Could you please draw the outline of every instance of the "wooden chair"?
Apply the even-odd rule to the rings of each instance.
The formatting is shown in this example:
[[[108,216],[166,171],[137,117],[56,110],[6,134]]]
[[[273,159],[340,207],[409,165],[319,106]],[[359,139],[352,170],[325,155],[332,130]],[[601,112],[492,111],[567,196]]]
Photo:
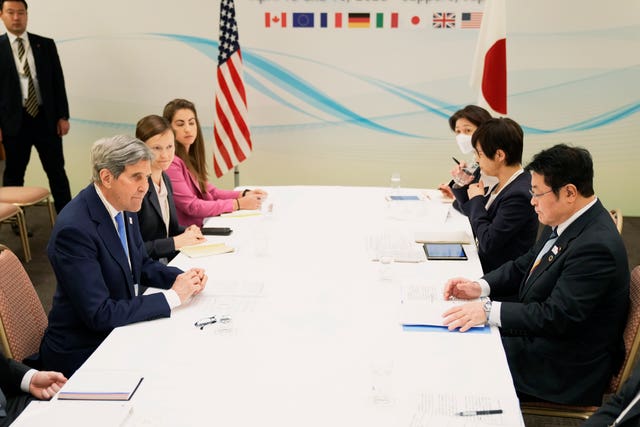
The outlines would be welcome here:
[[[43,205],[48,207],[51,226],[53,227],[55,220],[55,212],[53,202],[50,191],[46,188],[33,186],[6,186],[4,187],[0,187],[0,202],[10,203],[20,207],[23,209],[30,206]]]
[[[0,202],[0,223],[4,223],[17,224],[22,244],[25,262],[29,262],[31,259],[30,246],[29,244],[24,214],[21,208],[13,204]]]
[[[30,279],[21,263],[12,251],[0,244],[0,343],[6,356],[20,361],[38,352],[41,340],[48,322],[44,309]]]
[[[622,234],[623,222],[623,216],[621,210],[622,209],[616,208],[618,209],[614,209],[610,210],[610,213],[613,220],[616,225],[617,228],[619,233]]]
[[[630,302],[627,323],[624,330],[623,337],[625,345],[625,357],[622,366],[617,374],[612,377],[605,395],[619,392],[621,387],[630,375],[634,365],[640,344],[640,266],[636,266],[632,271],[630,285]],[[555,404],[543,402],[521,402],[521,410],[523,414],[532,415],[579,419],[586,420],[599,408],[596,406],[587,406],[565,405]]]

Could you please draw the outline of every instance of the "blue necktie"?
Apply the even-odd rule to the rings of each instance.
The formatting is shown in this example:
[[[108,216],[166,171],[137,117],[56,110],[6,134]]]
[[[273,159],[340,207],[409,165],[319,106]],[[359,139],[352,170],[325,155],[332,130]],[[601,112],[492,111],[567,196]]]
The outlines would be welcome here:
[[[128,259],[128,247],[127,242],[126,231],[123,216],[124,218],[123,212],[119,212],[115,217],[115,218],[117,225],[117,229],[120,239],[123,248]]]

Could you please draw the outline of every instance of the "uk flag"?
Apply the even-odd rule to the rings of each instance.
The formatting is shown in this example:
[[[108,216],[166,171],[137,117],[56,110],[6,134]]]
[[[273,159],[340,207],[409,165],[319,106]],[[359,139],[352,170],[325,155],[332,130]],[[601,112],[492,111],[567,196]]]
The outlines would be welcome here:
[[[433,28],[440,29],[446,29],[455,28],[456,15],[455,13],[441,12],[433,13]]]

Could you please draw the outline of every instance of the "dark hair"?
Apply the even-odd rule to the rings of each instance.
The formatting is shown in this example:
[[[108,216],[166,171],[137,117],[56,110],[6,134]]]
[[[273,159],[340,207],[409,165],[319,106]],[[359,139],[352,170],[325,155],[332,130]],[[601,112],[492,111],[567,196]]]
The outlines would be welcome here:
[[[167,130],[171,130],[173,132],[170,124],[165,118],[157,115],[148,115],[139,120],[136,126],[136,130],[135,137],[145,142],[156,135],[164,134]]]
[[[507,118],[492,118],[480,125],[472,135],[472,144],[475,149],[479,144],[486,156],[493,159],[498,149],[502,150],[505,154],[505,161],[506,165],[514,165],[522,163],[523,143],[523,130],[514,120]]]
[[[26,1],[24,0],[0,0],[0,10],[3,10],[4,3],[10,1],[23,3],[25,7],[25,10],[28,10],[28,5]]]
[[[175,99],[166,104],[163,111],[163,117],[171,123],[175,114],[178,110],[185,109],[191,110],[194,114],[196,121],[197,135],[188,152],[181,143],[175,143],[175,154],[184,161],[189,170],[198,180],[201,192],[206,192],[207,181],[208,177],[207,170],[204,141],[200,124],[194,104],[188,100],[182,99]]]
[[[489,112],[483,108],[475,105],[468,105],[463,108],[455,112],[449,119],[449,125],[451,130],[455,132],[455,127],[458,119],[463,118],[467,120],[473,124],[478,127],[484,122],[492,118]]]
[[[571,147],[565,144],[558,144],[535,155],[530,163],[526,166],[526,170],[543,176],[545,184],[550,187],[556,196],[559,195],[559,189],[568,184],[574,184],[581,196],[588,197],[594,195],[593,184],[593,163],[589,151],[581,147]]]

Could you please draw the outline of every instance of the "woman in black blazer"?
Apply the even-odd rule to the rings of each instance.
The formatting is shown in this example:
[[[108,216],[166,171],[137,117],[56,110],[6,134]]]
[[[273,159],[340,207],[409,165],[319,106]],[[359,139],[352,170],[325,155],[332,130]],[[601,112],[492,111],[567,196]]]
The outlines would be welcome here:
[[[164,172],[172,162],[175,154],[174,135],[170,125],[163,117],[155,115],[150,115],[143,118],[137,123],[136,132],[136,137],[145,142],[150,149],[154,152],[155,158],[151,166],[151,176],[149,180],[149,188],[143,200],[138,216],[141,234],[147,251],[150,257],[163,261],[168,262],[177,254],[177,250],[184,246],[196,244],[205,241],[200,229],[195,225],[191,225],[185,228],[179,225],[173,197],[173,193],[170,179]]]

